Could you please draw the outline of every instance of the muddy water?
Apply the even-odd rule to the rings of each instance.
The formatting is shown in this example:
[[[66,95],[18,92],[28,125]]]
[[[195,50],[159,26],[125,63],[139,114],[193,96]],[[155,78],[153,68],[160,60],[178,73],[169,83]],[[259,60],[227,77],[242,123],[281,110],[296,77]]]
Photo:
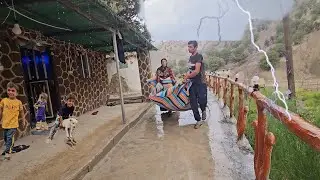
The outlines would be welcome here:
[[[86,180],[92,179],[97,180],[101,179],[116,180],[176,180],[180,179],[187,180],[204,180],[213,179],[214,165],[210,151],[208,136],[208,129],[207,125],[203,125],[200,129],[193,129],[194,121],[192,117],[192,113],[188,112],[175,113],[170,116],[161,113],[156,106],[147,113],[136,127],[132,129],[116,147],[89,173],[85,177]]]

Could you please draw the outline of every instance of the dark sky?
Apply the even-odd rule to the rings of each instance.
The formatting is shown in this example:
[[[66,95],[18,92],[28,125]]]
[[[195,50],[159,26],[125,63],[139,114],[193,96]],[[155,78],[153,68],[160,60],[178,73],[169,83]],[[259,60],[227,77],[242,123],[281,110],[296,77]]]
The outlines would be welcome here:
[[[148,28],[152,35],[153,40],[157,41],[168,40],[188,40],[192,39],[201,40],[218,40],[217,29],[217,24],[215,20],[205,20],[200,31],[200,38],[197,37],[197,28],[201,17],[206,16],[218,15],[219,13],[217,4],[218,0],[146,0],[144,4],[144,10],[140,14],[145,18]],[[283,11],[287,12],[291,10],[293,4],[293,0],[239,0],[239,1],[243,8],[251,12],[252,18],[275,20],[280,20],[284,12],[281,11],[280,4],[282,3]],[[237,6],[234,0],[220,0],[222,2],[228,2],[229,10],[221,20],[221,28],[222,40],[237,40],[241,38],[244,29],[248,21],[248,16],[241,11]],[[221,3],[223,7],[227,7],[225,3]]]

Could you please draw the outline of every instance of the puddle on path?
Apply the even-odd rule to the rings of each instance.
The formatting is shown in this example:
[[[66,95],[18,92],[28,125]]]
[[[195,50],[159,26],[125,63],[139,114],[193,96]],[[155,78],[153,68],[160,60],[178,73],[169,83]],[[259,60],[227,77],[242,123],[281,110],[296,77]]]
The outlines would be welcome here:
[[[180,113],[174,113],[170,116],[164,113],[160,113],[159,108],[153,108],[146,113],[135,127],[130,130],[108,155],[103,158],[83,180],[122,180],[126,179],[135,180],[163,180],[172,179],[201,180],[209,180],[213,179],[213,161],[211,157],[207,136],[208,128],[205,127],[195,130],[192,125],[180,127],[178,122]]]
[[[191,110],[189,111],[177,112],[173,112],[170,116],[167,111],[161,111],[159,106],[155,106],[156,111],[155,118],[155,122],[157,130],[157,134],[159,138],[163,137],[165,134],[163,127],[163,121],[178,121],[178,126],[183,126],[192,125],[196,123],[196,121],[195,121]]]
[[[238,146],[236,139],[236,135],[235,124],[225,120],[226,113],[220,109],[221,104],[217,101],[215,97],[210,93],[208,96],[208,104],[207,113],[208,115],[207,122],[209,129],[208,135],[209,139],[208,145],[210,146],[212,158],[215,164],[215,169],[214,173],[215,179],[228,180],[250,180],[254,179],[253,162],[253,154],[248,151],[244,150]],[[170,115],[166,112],[162,112],[158,106],[156,106],[155,121],[157,132],[157,136],[162,139],[166,133],[166,129],[164,129],[164,122],[178,122],[176,128],[180,128],[177,126],[186,126],[191,125],[197,123],[194,119],[192,111],[176,112]]]
[[[228,180],[251,180],[255,179],[254,175],[253,164],[253,154],[249,153],[241,149],[237,144],[236,128],[234,124],[225,119],[225,115],[226,113],[220,109],[219,103],[214,96],[210,93],[208,96],[208,100],[209,112],[210,116],[207,121],[209,128],[209,132],[208,134],[212,157],[215,163],[215,171],[214,173],[215,179]]]

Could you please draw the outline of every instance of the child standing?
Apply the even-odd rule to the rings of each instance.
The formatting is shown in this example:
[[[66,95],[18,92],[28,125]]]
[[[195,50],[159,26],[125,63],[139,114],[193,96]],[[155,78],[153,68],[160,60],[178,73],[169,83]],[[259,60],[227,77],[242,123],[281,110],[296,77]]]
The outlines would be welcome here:
[[[40,129],[44,130],[48,130],[48,124],[46,122],[46,108],[48,95],[45,93],[41,93],[37,102],[34,106],[37,111],[36,112],[36,119],[37,123],[36,126],[36,130],[40,130]]]
[[[5,155],[5,159],[10,160],[10,154],[12,153],[12,149],[14,145],[14,136],[19,126],[19,114],[22,118],[23,120],[22,122],[24,127],[26,125],[26,121],[22,104],[22,102],[16,98],[17,96],[18,87],[14,84],[15,83],[10,82],[7,85],[7,92],[8,98],[5,98],[1,100],[0,105],[0,116],[3,130],[4,130],[5,151],[4,151],[3,155]]]
[[[52,140],[52,139],[59,127],[62,127],[62,121],[65,119],[67,119],[72,116],[75,108],[74,105],[75,100],[75,96],[71,94],[70,93],[67,97],[67,98],[64,105],[61,107],[59,111],[56,119],[55,124],[51,129],[49,134],[49,138],[47,139]],[[70,143],[71,140],[69,139],[68,138],[67,143]],[[75,142],[74,139],[73,141]]]

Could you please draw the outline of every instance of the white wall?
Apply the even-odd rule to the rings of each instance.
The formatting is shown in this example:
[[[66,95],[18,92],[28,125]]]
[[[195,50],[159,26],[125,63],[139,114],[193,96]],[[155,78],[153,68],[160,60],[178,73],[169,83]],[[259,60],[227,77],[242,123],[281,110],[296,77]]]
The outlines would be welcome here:
[[[128,68],[120,69],[120,75],[125,78],[127,83],[129,87],[132,92],[141,92],[141,87],[139,74],[138,63],[136,56],[132,57],[131,57],[127,60]],[[116,74],[117,70],[116,67],[116,63],[115,61],[111,61],[113,62],[107,64],[108,78],[109,82],[111,81],[112,75]],[[132,64],[129,62],[133,62]]]

